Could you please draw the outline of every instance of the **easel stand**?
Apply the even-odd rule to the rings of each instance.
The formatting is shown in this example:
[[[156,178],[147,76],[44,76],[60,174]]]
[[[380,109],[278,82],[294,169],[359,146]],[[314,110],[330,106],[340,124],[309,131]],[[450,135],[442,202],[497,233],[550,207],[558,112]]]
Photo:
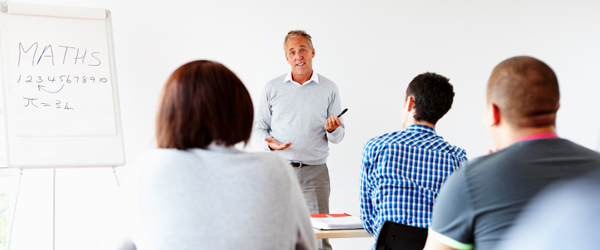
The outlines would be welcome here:
[[[10,221],[8,234],[7,241],[6,250],[10,250],[13,228],[16,216],[16,212],[17,208],[22,176],[23,174],[23,168],[18,168],[19,170],[17,186],[16,190],[15,197],[11,211],[12,217]],[[55,218],[56,212],[56,168],[53,168],[53,192],[52,211],[53,211],[52,215],[53,233],[53,250],[55,250],[56,242],[55,243],[56,235],[56,222]],[[118,187],[120,188],[120,183],[116,171],[116,166],[111,166]]]
[[[86,167],[109,167],[125,165],[125,154],[119,97],[111,12],[106,9],[4,2],[0,2],[0,75],[0,123],[4,122],[4,131],[0,128],[0,149],[5,142],[7,166],[20,169],[19,184],[15,198],[19,195],[22,170],[35,168],[54,169],[53,178],[53,243],[55,238],[55,185],[56,169]],[[71,48],[65,56],[78,58],[71,63],[54,64],[54,56],[51,45],[56,51],[59,45],[67,45]],[[9,250],[17,203],[15,200],[7,245]],[[24,84],[22,79],[29,75],[36,77],[34,81],[44,85]],[[53,83],[59,91],[50,91],[39,88]],[[45,109],[41,102],[56,104],[58,109]],[[79,51],[87,51],[88,57],[84,63]],[[43,126],[22,126],[33,122],[45,125]],[[20,60],[33,61],[32,65],[22,64]],[[23,101],[24,95],[27,102],[36,102],[28,106]],[[34,50],[41,53],[37,61]],[[31,52],[23,54],[24,49]],[[75,107],[75,103],[81,104]],[[114,170],[118,185],[118,179]]]
[[[11,213],[12,217],[9,223],[9,231],[8,235],[7,240],[6,250],[10,249],[11,240],[15,217],[17,204],[18,204],[19,192],[21,180],[23,172],[23,168],[19,168],[19,173],[17,187],[14,202],[11,207]]]

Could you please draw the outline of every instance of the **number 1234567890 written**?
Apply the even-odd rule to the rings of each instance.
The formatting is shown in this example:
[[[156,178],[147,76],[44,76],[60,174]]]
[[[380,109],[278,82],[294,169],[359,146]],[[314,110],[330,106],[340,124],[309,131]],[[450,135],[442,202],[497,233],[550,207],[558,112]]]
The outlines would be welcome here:
[[[48,77],[29,75],[19,75],[18,78],[17,83],[38,83],[49,82],[53,83],[53,82],[78,83],[107,83],[108,79],[104,77],[100,77],[98,78],[94,77],[80,76],[62,75],[57,77],[53,76],[46,76]]]

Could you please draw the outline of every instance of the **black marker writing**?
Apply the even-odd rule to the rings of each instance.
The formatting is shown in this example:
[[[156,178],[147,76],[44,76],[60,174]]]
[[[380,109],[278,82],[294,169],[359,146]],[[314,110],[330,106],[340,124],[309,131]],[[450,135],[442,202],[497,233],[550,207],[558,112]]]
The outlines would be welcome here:
[[[69,49],[75,49],[74,47],[64,46],[60,45],[62,46],[58,46],[66,49],[65,50],[65,51],[62,63],[64,64],[66,59],[67,55]]]
[[[21,57],[22,53],[20,52],[27,53],[35,46],[34,54],[32,58],[32,67],[34,64],[35,60],[35,56],[37,52],[38,47],[38,43],[36,42],[35,42],[26,50],[24,50],[22,43],[19,43],[19,56],[18,65],[16,66],[20,66]]]
[[[82,56],[80,57],[79,58],[80,52],[79,54],[80,49],[78,47],[76,57],[74,58],[75,60],[75,66],[77,63],[78,59],[81,59],[81,63],[83,64],[85,59],[85,57],[87,53],[87,49],[85,49]]]
[[[61,107],[61,106],[63,102],[60,100],[56,100],[55,105],[55,109],[61,109],[70,110],[74,110],[74,108],[69,107],[69,106],[68,102],[64,102],[64,107]],[[25,97],[23,98],[27,100],[27,104],[24,106],[26,107],[30,106],[39,107],[33,102],[38,100],[38,98],[31,98]],[[40,102],[40,104],[44,107],[51,107],[51,104],[47,102]]]
[[[89,55],[91,56],[98,61],[97,64],[88,64],[88,66],[99,66],[101,63],[100,59],[95,56],[94,54],[99,54],[99,52],[94,52]]]
[[[36,66],[44,62],[42,59],[49,59],[52,66],[56,66],[54,58],[54,49],[56,46],[51,45],[47,45],[43,47],[43,49],[38,56],[37,51],[40,46],[38,42],[34,42],[28,47],[21,42],[19,42],[19,46],[18,65],[16,66],[21,66],[21,62],[25,58],[30,58],[27,56],[31,56],[32,60],[31,66]],[[86,56],[88,55],[88,48],[79,48],[70,46],[62,45],[58,45],[59,49],[64,49],[62,64],[68,64],[67,57],[74,59],[73,65],[100,66],[102,63],[99,56],[100,52],[95,51],[90,51],[91,62],[85,63]],[[70,52],[72,48],[74,53]]]
[[[23,107],[28,107],[30,104],[36,107],[38,106],[36,105],[35,105],[33,101],[39,99],[37,98],[30,98],[22,97],[27,100],[27,104]]]
[[[60,92],[64,86],[64,83],[58,90],[53,92],[54,91],[49,91],[44,88],[46,86],[40,85],[38,85],[38,90],[41,91],[42,91],[42,90],[47,92],[50,93],[54,94]]]
[[[39,65],[40,62],[43,57],[50,57],[52,64],[54,67],[53,50],[51,45],[47,45],[49,46],[45,46],[38,60],[36,65]],[[44,55],[49,48],[50,54],[51,55]],[[35,58],[35,55],[34,56]]]
[[[65,105],[64,109],[69,110],[73,110],[73,108],[68,107],[68,102],[66,102]]]

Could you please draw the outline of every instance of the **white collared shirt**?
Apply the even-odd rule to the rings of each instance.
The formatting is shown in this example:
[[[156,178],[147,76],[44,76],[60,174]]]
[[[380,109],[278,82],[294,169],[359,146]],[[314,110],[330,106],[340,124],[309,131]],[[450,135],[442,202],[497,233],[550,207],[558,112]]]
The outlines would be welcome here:
[[[317,73],[316,73],[313,69],[311,78],[307,81],[305,83],[301,84],[297,82],[292,79],[292,73],[291,71],[286,74],[284,80],[284,82],[289,82],[294,83],[300,85],[304,85],[312,82],[319,83],[319,78]]]

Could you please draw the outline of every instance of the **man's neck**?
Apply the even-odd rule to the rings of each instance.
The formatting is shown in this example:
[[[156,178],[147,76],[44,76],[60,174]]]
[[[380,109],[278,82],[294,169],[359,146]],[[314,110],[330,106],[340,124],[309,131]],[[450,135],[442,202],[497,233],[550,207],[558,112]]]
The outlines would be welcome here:
[[[540,134],[556,134],[555,126],[553,124],[552,126],[548,126],[536,128],[512,128],[507,131],[508,132],[501,136],[500,140],[498,147],[500,149],[507,147],[517,142],[521,139],[527,137]]]
[[[420,125],[429,127],[435,130],[435,124],[430,123],[426,121],[417,121],[413,119],[412,119],[408,121],[407,122],[405,125],[405,129],[412,125]]]
[[[311,70],[310,74],[301,75],[297,74],[296,73],[292,71],[292,80],[300,84],[301,85],[308,81],[312,78],[313,70]]]

